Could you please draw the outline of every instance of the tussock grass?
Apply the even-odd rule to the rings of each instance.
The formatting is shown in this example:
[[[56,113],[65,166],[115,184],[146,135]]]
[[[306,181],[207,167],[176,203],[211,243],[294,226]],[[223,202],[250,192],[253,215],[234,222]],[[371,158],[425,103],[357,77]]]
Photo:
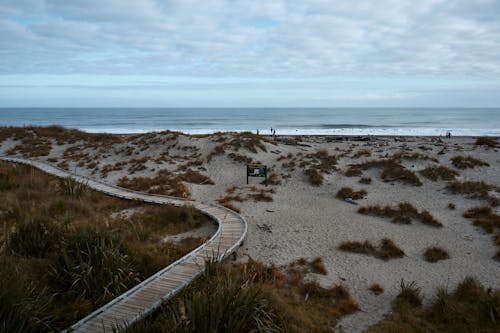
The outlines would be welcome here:
[[[399,152],[394,154],[391,158],[398,161],[403,160],[429,160],[434,162],[438,162],[438,159],[435,158],[418,152]]]
[[[357,241],[346,241],[341,243],[337,248],[342,251],[368,255],[381,259],[385,261],[396,258],[400,258],[405,255],[404,251],[399,248],[393,241],[387,238],[383,238],[380,242],[378,247],[374,246],[368,241],[359,242]]]
[[[329,332],[341,316],[357,311],[359,307],[345,286],[334,285],[326,289],[313,281],[305,281],[301,275],[298,279],[293,270],[287,271],[249,259],[247,263],[233,266],[226,264],[219,266],[212,262],[207,263],[208,268],[202,279],[187,287],[180,296],[167,303],[158,314],[135,325],[127,330],[128,332],[223,332]]]
[[[500,215],[496,214],[491,207],[487,206],[481,206],[472,208],[466,211],[463,216],[471,220],[472,220],[473,225],[477,226],[481,228],[488,233],[493,234],[493,240],[498,249],[496,254],[493,258],[500,261]]]
[[[496,138],[492,137],[478,137],[475,142],[475,145],[478,146],[485,146],[489,147],[494,148],[498,146],[498,142],[497,142]]]
[[[337,192],[336,197],[343,200],[343,199],[350,198],[356,200],[357,200],[361,199],[365,197],[367,193],[366,190],[362,189],[358,191],[355,191],[351,188],[347,187],[343,187]]]
[[[307,175],[309,183],[314,186],[320,186],[323,184],[324,178],[323,174],[318,171],[318,170],[314,168],[310,168],[305,170],[305,174]]]
[[[432,246],[432,247],[427,248],[424,253],[424,257],[426,261],[433,263],[443,260],[449,259],[450,257],[446,250],[445,250],[440,247],[436,246]]]
[[[366,170],[374,168],[378,168],[382,170],[381,177],[385,182],[389,182],[396,181],[415,186],[420,186],[423,184],[421,182],[414,172],[408,170],[395,159],[384,159],[380,160],[372,160],[359,164],[350,165],[348,169],[344,174],[349,177],[354,176],[358,176],[362,175],[362,170]]]
[[[359,183],[364,184],[371,184],[372,180],[370,177],[362,177],[359,181]]]
[[[477,166],[481,167],[482,166],[488,166],[490,165],[486,162],[482,160],[474,158],[470,156],[456,156],[452,158],[451,157],[452,164],[456,167],[460,169],[464,169],[473,168]]]
[[[406,224],[410,224],[413,219],[418,220],[422,223],[430,226],[437,227],[442,227],[442,223],[436,220],[428,211],[424,210],[419,212],[414,206],[407,202],[399,203],[396,208],[389,206],[382,207],[377,205],[378,206],[373,206],[361,207],[358,209],[358,213],[366,215],[381,217],[392,218],[391,221],[393,223]]]
[[[479,182],[475,181],[465,181],[463,182],[457,181],[447,183],[449,184],[445,187],[454,194],[463,194],[468,198],[485,200],[489,202],[492,206],[497,207],[500,203],[500,199],[490,195],[488,191],[494,190],[495,186],[487,184],[482,181]]]
[[[189,207],[177,208],[169,206],[155,206],[112,198],[88,189],[74,196],[74,191],[60,190],[65,181],[49,176],[29,167],[0,161],[0,206],[2,225],[0,236],[0,309],[0,331],[17,332],[39,332],[60,331],[127,289],[141,279],[155,272],[176,260],[199,244],[196,239],[174,244],[169,243],[161,244],[158,239],[172,231],[186,231],[209,220]],[[129,218],[114,217],[118,213],[131,210],[136,212]]]
[[[383,287],[381,286],[377,283],[373,283],[368,289],[369,290],[374,294],[378,296],[379,295],[383,293],[384,291]]]
[[[133,178],[123,177],[118,180],[117,185],[126,188],[138,191],[142,191],[154,194],[164,194],[183,198],[187,198],[191,195],[189,189],[182,183],[182,179],[180,177],[165,169],[158,171],[155,177],[150,178],[144,177],[137,177]]]
[[[371,156],[371,151],[367,149],[360,149],[352,155],[352,159],[357,158],[364,156],[369,157]]]
[[[441,288],[437,290],[431,303],[425,307],[421,306],[420,291],[415,282],[402,285],[400,292],[392,306],[392,314],[367,330],[367,333],[396,332],[408,332],[412,333],[423,332],[464,333],[468,332],[489,333],[498,332],[498,323],[500,319],[500,291],[484,287],[474,278],[466,277],[453,292],[449,292],[445,289]]]
[[[211,178],[191,169],[188,169],[187,171],[179,175],[180,179],[183,181],[195,184],[202,185],[213,185],[215,184]]]
[[[436,181],[440,179],[448,181],[453,180],[459,175],[459,173],[447,167],[443,166],[430,166],[420,171],[420,175],[421,174],[428,179],[433,180],[431,181]]]

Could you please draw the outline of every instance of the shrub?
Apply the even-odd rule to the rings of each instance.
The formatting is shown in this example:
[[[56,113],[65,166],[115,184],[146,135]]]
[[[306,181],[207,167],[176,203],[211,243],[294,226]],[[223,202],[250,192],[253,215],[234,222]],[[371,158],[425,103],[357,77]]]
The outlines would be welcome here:
[[[454,166],[460,169],[462,169],[473,168],[477,166],[488,166],[490,165],[486,162],[478,159],[476,159],[470,156],[456,156],[451,159]]]
[[[450,258],[447,252],[443,249],[439,247],[435,246],[426,249],[424,253],[424,258],[425,256],[426,261],[433,263]]]

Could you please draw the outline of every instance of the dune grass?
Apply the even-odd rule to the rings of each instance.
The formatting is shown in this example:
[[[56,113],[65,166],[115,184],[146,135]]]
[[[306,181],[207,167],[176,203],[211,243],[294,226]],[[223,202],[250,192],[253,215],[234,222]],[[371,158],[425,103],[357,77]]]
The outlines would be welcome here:
[[[399,248],[391,239],[385,238],[382,239],[377,247],[373,245],[368,241],[358,242],[360,241],[345,241],[341,243],[337,248],[342,251],[372,256],[386,261],[391,259],[400,258],[405,255],[404,251]]]
[[[475,142],[475,145],[478,146],[484,146],[492,148],[494,148],[498,146],[498,142],[497,142],[496,138],[492,137],[478,137]]]
[[[428,179],[434,181],[436,181],[440,179],[447,181],[454,180],[460,174],[457,172],[447,167],[443,166],[430,166],[420,171],[420,175],[421,174]]]
[[[470,156],[456,156],[451,158],[452,164],[456,167],[460,169],[465,169],[484,166],[488,166],[490,165],[486,162],[482,160],[474,158]]]
[[[446,250],[440,247],[436,246],[432,246],[427,248],[424,253],[424,257],[426,261],[433,263],[443,260],[449,259],[450,257]]]
[[[208,263],[208,267],[202,278],[189,286],[177,297],[166,303],[158,313],[129,328],[128,333],[145,332],[298,332],[330,332],[338,319],[344,315],[356,312],[360,308],[351,297],[347,288],[341,285],[334,285],[328,288],[321,287],[317,282],[304,280],[302,276],[297,277],[294,270],[285,270],[250,260],[246,263],[237,265]]]
[[[435,227],[442,227],[442,223],[438,221],[433,217],[431,213],[426,210],[419,211],[411,204],[407,202],[403,202],[398,204],[396,208],[389,206],[382,207],[378,205],[374,206],[361,207],[358,209],[358,213],[366,215],[381,217],[391,218],[391,223],[406,224],[410,224],[413,220],[417,220],[424,224]]]
[[[366,190],[362,189],[358,191],[355,191],[351,188],[347,187],[343,187],[337,192],[336,197],[343,200],[343,199],[350,198],[356,200],[357,200],[361,199],[365,197],[367,193]]]
[[[381,321],[367,330],[367,333],[405,332],[412,333],[428,332],[461,333],[475,332],[482,333],[491,333],[498,332],[500,317],[500,290],[493,290],[482,285],[474,278],[468,277],[458,284],[454,291],[450,292],[442,288],[438,289],[429,305],[423,306],[420,294],[420,289],[416,286],[415,282],[409,283],[402,282],[399,293],[392,305],[392,313]]]
[[[493,258],[500,261],[500,215],[496,214],[491,207],[487,206],[478,206],[480,207],[469,208],[463,215],[464,217],[472,220],[473,225],[477,226],[481,228],[487,233],[492,234],[494,243],[497,247],[497,252]]]
[[[383,181],[388,182],[396,181],[415,186],[421,186],[422,184],[420,180],[415,173],[407,169],[400,163],[398,159],[391,158],[393,159],[387,159],[373,160],[367,161],[363,163],[350,165],[348,169],[346,170],[345,175],[349,177],[362,175],[362,170],[366,170],[374,168],[382,169],[380,177]]]
[[[446,187],[451,193],[456,194],[463,194],[468,198],[484,200],[488,201],[491,205],[495,207],[500,205],[500,200],[496,197],[489,194],[489,191],[494,190],[495,186],[487,184],[482,181],[466,181],[462,182],[458,181],[453,181],[448,183]]]
[[[0,291],[0,326],[0,330],[12,332],[37,332],[58,331],[65,328],[94,309],[120,294],[142,279],[164,267],[199,245],[199,240],[193,239],[180,243],[161,243],[156,235],[166,235],[171,232],[184,232],[209,220],[189,207],[158,206],[117,199],[101,194],[67,179],[60,180],[28,167],[0,161],[0,208],[2,223],[0,231],[0,280],[2,284]]]

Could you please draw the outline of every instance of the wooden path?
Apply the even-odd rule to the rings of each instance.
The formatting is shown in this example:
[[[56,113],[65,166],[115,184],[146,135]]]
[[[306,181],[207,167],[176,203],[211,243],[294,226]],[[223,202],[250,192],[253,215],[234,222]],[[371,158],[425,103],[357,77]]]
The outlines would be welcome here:
[[[62,178],[70,177],[79,182],[86,184],[93,189],[120,198],[132,200],[141,200],[148,203],[167,204],[178,206],[189,205],[215,220],[218,225],[216,233],[204,244],[121,295],[74,324],[66,331],[71,332],[112,332],[114,328],[124,328],[149,314],[165,301],[175,295],[204,271],[206,260],[212,258],[220,261],[235,251],[242,244],[247,231],[247,223],[240,215],[233,211],[219,205],[194,201],[189,201],[174,197],[155,195],[129,190],[101,182],[85,177],[73,174],[47,163],[27,159],[4,157],[0,157],[1,160],[29,165],[49,174]]]

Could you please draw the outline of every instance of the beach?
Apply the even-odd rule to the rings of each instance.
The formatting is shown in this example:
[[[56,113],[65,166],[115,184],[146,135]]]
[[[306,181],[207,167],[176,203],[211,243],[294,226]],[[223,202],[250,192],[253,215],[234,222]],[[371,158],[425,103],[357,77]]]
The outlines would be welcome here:
[[[498,215],[500,176],[499,146],[476,144],[476,137],[400,136],[281,136],[259,136],[249,133],[225,133],[190,135],[177,132],[158,132],[130,135],[90,134],[77,132],[61,135],[61,129],[5,128],[0,130],[0,155],[23,156],[50,163],[78,174],[129,188],[189,198],[204,202],[218,202],[238,211],[248,221],[248,234],[237,254],[237,262],[245,262],[249,258],[278,266],[285,265],[298,259],[321,257],[327,270],[327,275],[310,273],[307,278],[319,281],[322,286],[341,284],[348,287],[361,310],[352,315],[343,317],[336,327],[338,331],[361,332],[382,319],[391,309],[391,303],[398,293],[401,281],[415,281],[422,291],[426,303],[440,286],[450,290],[466,276],[474,276],[487,287],[500,288],[500,263],[495,257],[499,248],[492,239],[500,230],[494,226],[491,234],[463,215],[472,207],[488,206]],[[378,243],[384,238],[391,239],[404,253],[403,257],[389,259],[339,250],[339,244],[348,241]],[[358,213],[361,207],[377,206],[397,208],[399,203],[410,203],[417,213],[408,221],[394,223],[390,217]],[[483,182],[490,187],[480,195],[473,192],[461,193],[449,187],[452,182]],[[262,184],[264,178],[250,177],[247,185],[246,164],[267,165],[269,185]],[[425,260],[424,251],[433,246],[445,249],[450,258],[433,263]],[[345,200],[336,196],[343,187],[366,192],[360,199]],[[453,171],[450,179],[428,177],[421,172],[435,169],[437,174],[445,172],[438,166]],[[434,224],[425,223],[417,217],[424,211],[431,213]],[[377,282],[385,291],[377,296],[367,288]],[[477,160],[469,165],[456,157],[469,157]],[[175,191],[164,184],[175,184]],[[398,175],[390,174],[396,169],[402,172]],[[144,188],[145,179],[150,179],[148,187]]]

